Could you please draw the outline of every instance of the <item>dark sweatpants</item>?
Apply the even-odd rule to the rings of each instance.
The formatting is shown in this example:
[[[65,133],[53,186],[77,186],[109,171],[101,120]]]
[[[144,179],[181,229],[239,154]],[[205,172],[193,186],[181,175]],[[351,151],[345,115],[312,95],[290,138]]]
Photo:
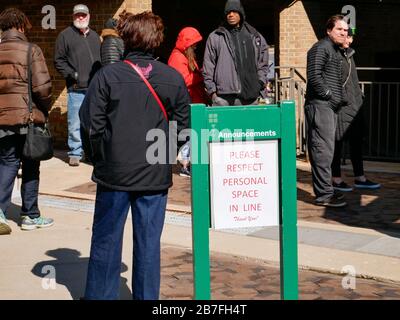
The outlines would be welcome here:
[[[308,148],[312,171],[313,188],[317,201],[322,201],[328,199],[333,195],[334,191],[332,184],[332,178],[331,165],[333,160],[335,144],[335,135],[337,119],[337,115],[330,107],[321,105],[319,106],[309,104],[305,106],[305,110],[308,132]]]

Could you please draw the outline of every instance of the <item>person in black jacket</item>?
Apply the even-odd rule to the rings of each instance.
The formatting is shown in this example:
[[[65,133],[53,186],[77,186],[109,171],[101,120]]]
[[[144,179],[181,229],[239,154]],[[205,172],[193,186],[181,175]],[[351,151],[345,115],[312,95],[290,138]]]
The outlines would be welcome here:
[[[350,154],[354,175],[354,187],[361,189],[378,189],[382,186],[380,184],[369,180],[365,177],[364,172],[362,153],[363,146],[364,120],[362,109],[363,101],[363,94],[360,86],[354,59],[355,50],[350,47],[353,41],[353,32],[350,28],[348,36],[341,50],[342,57],[343,87],[347,102],[347,105],[342,107],[338,113],[335,150],[334,157],[332,164],[332,177],[334,189],[343,192],[349,192],[354,189],[344,181],[341,176],[341,168],[340,163],[342,155],[343,141],[348,139],[350,150]]]
[[[177,121],[178,132],[188,127],[190,97],[182,76],[174,69],[156,60],[152,53],[163,41],[163,24],[161,18],[150,11],[135,15],[127,13],[121,14],[117,29],[124,42],[127,54],[126,60],[105,66],[94,77],[80,111],[81,122],[85,153],[90,155],[94,168],[92,178],[97,184],[97,189],[91,248],[85,295],[85,299],[118,299],[119,291],[123,232],[129,208],[131,206],[134,238],[133,279],[133,299],[158,299],[160,284],[160,239],[164,222],[168,190],[172,185],[172,159],[168,159],[168,152],[159,151],[159,155],[164,153],[167,158],[154,161],[155,152],[151,152],[155,142],[148,138],[154,133],[162,133],[164,137],[157,140],[161,145],[160,149],[169,150],[169,121]],[[154,89],[162,103],[161,107],[134,67],[138,68]]]
[[[70,150],[68,153],[70,166],[78,166],[83,154],[78,113],[91,79],[97,70],[101,67],[100,56],[100,37],[95,31],[89,28],[90,16],[88,6],[81,4],[77,4],[73,10],[73,24],[61,32],[56,40],[54,64],[58,72],[65,78],[67,87],[68,97],[67,105],[68,111],[68,145]]]
[[[315,203],[317,205],[333,207],[342,207],[346,205],[343,194],[335,193],[332,184],[332,175],[331,168],[334,152],[337,113],[341,106],[345,103],[342,88],[342,75],[340,47],[344,44],[348,30],[348,26],[342,15],[335,15],[328,19],[326,30],[328,36],[318,42],[308,51],[307,58],[307,87],[305,109],[306,119],[308,131],[308,148],[312,170],[313,188],[316,196]]]
[[[116,30],[117,20],[110,17],[107,21],[103,30],[101,34],[101,38],[103,39],[101,46],[101,61],[103,66],[120,61],[123,57],[124,51],[124,45],[123,41],[118,34]]]

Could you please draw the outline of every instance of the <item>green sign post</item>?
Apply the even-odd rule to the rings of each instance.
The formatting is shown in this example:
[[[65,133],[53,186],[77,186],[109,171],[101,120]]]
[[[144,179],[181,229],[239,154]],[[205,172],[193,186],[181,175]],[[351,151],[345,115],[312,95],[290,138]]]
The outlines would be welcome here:
[[[191,118],[192,130],[197,136],[195,140],[192,134],[192,226],[193,248],[194,294],[194,298],[198,300],[211,300],[209,236],[211,207],[210,192],[210,164],[203,159],[209,160],[210,143],[232,142],[232,134],[228,140],[221,132],[229,131],[254,132],[251,136],[255,141],[272,140],[278,140],[279,192],[280,259],[281,289],[281,298],[287,300],[298,300],[298,268],[297,235],[296,146],[295,106],[293,101],[284,101],[277,105],[233,107],[209,107],[197,104],[191,107]],[[244,141],[249,135],[243,134],[241,135],[233,135],[233,141]]]

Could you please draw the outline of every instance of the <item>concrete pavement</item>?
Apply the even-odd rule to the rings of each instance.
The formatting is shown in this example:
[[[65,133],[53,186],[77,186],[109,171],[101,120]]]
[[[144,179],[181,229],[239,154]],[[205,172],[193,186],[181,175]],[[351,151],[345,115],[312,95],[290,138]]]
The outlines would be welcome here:
[[[6,259],[0,260],[0,299],[31,299],[63,299],[78,298],[82,295],[89,251],[94,194],[93,186],[90,182],[91,167],[85,164],[77,168],[69,167],[64,161],[63,152],[58,152],[58,157],[43,163],[41,169],[40,204],[44,215],[53,217],[56,222],[53,228],[31,232],[21,232],[17,226],[18,206],[13,207],[12,235],[1,237],[0,248]],[[299,239],[300,290],[304,299],[366,298],[381,299],[385,297],[400,298],[397,294],[400,290],[400,235],[395,228],[388,230],[355,227],[339,223],[322,223],[300,218],[298,223]],[[273,228],[257,228],[219,231],[210,230],[210,249],[213,255],[213,261],[224,261],[212,263],[212,270],[216,275],[212,282],[214,299],[274,299],[279,297],[279,244],[277,230]],[[191,298],[192,290],[190,208],[180,194],[173,194],[174,201],[169,201],[166,225],[162,238],[164,263],[163,272],[162,299]],[[128,220],[125,234],[121,293],[123,298],[129,298],[131,259],[131,227]],[[341,287],[342,276],[338,276],[344,267],[351,265],[360,277],[372,280],[356,279],[366,285],[364,289],[349,292]],[[45,265],[56,266],[57,290],[46,290],[42,288]],[[254,281],[255,274],[237,270],[259,270],[269,281]],[[178,180],[178,188],[187,192],[187,181]],[[16,192],[14,201],[17,205],[19,200]],[[399,174],[394,164],[393,175]],[[82,192],[83,184],[87,190]],[[298,167],[305,166],[298,162]],[[329,283],[325,288],[322,283]],[[185,288],[177,289],[182,284]],[[375,295],[365,288],[370,288]]]
[[[12,234],[1,237],[0,284],[0,300],[17,299],[61,300],[78,299],[83,295],[85,283],[91,234],[92,214],[77,208],[73,210],[42,206],[42,210],[49,217],[54,218],[56,222],[53,227],[34,231],[22,231],[18,228],[19,208],[15,205],[11,211],[10,223],[13,230]],[[269,240],[238,234],[215,232],[210,233],[211,254],[212,299],[257,299],[264,300],[279,299],[280,285],[279,270],[276,259],[278,252],[276,243]],[[169,216],[162,236],[162,264],[161,299],[193,299],[193,278],[190,228],[174,223]],[[354,290],[347,290],[342,287],[343,276],[301,269],[299,275],[299,285],[300,299],[400,299],[400,282],[378,281],[370,279],[354,279]],[[131,290],[132,234],[130,219],[128,218],[124,235],[123,259],[121,278],[121,299],[130,299]],[[314,255],[319,248],[306,248],[300,244],[300,260],[306,261],[308,255]],[[333,256],[336,252],[330,251],[324,254]]]

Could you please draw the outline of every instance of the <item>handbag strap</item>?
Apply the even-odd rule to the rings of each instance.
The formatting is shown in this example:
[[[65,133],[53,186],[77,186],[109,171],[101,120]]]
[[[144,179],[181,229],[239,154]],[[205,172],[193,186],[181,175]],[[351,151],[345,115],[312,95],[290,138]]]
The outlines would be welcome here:
[[[128,60],[124,60],[125,63],[129,65],[137,72],[140,77],[144,82],[147,86],[150,91],[156,100],[162,111],[166,120],[169,121],[168,119],[168,115],[165,108],[156,92],[149,82],[145,77],[139,67]]]
[[[31,71],[32,58],[31,54],[32,48],[32,44],[30,43],[28,43],[28,50],[27,54],[28,68],[28,95],[29,93],[28,107],[30,115],[30,122],[32,122],[33,121],[32,116],[32,69]]]

